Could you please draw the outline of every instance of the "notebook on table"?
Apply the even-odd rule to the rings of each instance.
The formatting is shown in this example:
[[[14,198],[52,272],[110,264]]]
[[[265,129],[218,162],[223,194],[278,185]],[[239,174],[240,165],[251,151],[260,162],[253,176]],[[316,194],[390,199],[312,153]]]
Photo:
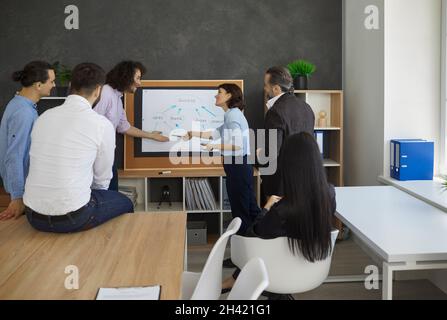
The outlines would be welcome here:
[[[97,295],[96,300],[160,300],[160,286],[150,286],[148,287],[140,287],[118,288],[100,288]]]

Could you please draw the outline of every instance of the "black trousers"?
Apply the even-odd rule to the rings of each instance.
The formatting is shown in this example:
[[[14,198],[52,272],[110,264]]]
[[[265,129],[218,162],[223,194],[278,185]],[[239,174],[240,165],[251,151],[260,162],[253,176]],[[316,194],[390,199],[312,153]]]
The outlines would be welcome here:
[[[253,183],[253,166],[247,163],[247,157],[243,157],[242,164],[237,164],[236,160],[233,158],[232,163],[228,165],[228,158],[224,158],[224,168],[226,175],[226,186],[231,208],[233,218],[238,217],[242,219],[242,224],[238,234],[240,235],[244,235],[249,227],[255,220],[261,211],[257,204],[255,194]]]

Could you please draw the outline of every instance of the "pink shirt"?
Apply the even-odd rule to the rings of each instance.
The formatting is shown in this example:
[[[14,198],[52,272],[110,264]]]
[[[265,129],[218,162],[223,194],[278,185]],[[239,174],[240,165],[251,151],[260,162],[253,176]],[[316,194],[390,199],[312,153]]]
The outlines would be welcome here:
[[[101,115],[105,116],[112,124],[115,129],[118,133],[124,133],[129,130],[131,126],[127,119],[126,114],[124,110],[122,100],[123,93],[117,90],[106,84],[103,86],[101,96],[99,103],[95,106],[94,111]]]

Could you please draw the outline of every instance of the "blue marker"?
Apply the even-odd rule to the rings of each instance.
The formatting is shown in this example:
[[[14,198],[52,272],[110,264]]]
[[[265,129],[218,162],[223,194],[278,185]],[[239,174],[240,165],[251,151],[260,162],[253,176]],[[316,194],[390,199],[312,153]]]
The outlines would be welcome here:
[[[176,107],[178,106],[174,105],[164,111],[162,112],[165,113],[173,109],[178,108]]]
[[[216,115],[214,114],[205,107],[203,105],[202,108],[203,109],[209,113],[214,117],[216,117]]]

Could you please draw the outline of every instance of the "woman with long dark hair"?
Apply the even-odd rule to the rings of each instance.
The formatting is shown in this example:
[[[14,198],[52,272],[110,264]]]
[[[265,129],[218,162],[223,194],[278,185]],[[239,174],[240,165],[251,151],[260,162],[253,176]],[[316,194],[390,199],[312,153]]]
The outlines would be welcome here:
[[[267,239],[273,239],[279,237],[287,237],[290,249],[293,254],[301,253],[310,263],[323,260],[331,254],[331,236],[333,216],[336,210],[335,191],[334,187],[328,183],[319,147],[313,136],[304,132],[290,136],[286,141],[280,155],[281,181],[283,189],[283,198],[272,196],[253,225],[249,228],[246,236]],[[231,288],[239,272],[237,270],[234,275],[223,282],[223,290]]]

